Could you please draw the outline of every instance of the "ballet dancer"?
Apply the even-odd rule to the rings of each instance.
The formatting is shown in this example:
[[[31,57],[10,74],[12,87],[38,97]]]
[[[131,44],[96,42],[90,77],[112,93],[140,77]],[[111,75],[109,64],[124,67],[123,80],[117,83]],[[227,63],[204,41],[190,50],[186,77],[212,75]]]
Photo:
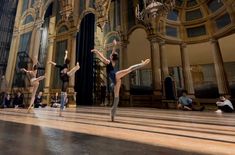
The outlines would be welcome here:
[[[67,88],[69,84],[69,77],[73,75],[76,71],[80,69],[80,67],[78,61],[75,67],[73,67],[69,72],[68,66],[70,62],[70,61],[67,57],[68,54],[67,49],[65,52],[64,63],[63,65],[59,65],[52,61],[47,62],[50,64],[51,64],[60,69],[60,78],[62,82],[61,95],[60,109],[59,116],[62,116],[62,110],[64,109],[64,105],[66,100],[65,95],[67,94],[65,94],[67,90]]]
[[[29,107],[28,108],[27,112],[28,114],[30,110],[34,103],[36,93],[39,85],[39,81],[43,80],[45,77],[44,75],[42,76],[37,77],[38,62],[36,58],[37,57],[34,57],[33,64],[33,69],[31,70],[27,70],[24,68],[21,69],[21,71],[22,71],[29,74],[30,76],[30,83],[33,88],[32,90],[32,94]]]
[[[117,71],[116,72],[115,67],[119,58],[118,57],[118,53],[114,50],[116,50],[116,47],[117,43],[115,39],[113,42],[113,49],[109,59],[106,58],[101,52],[96,49],[91,50],[91,51],[99,56],[102,62],[104,62],[107,66],[106,65],[108,75],[111,80],[111,87],[115,87],[113,88],[114,92],[114,98],[113,105],[111,109],[111,120],[113,123],[116,112],[116,111],[119,101],[119,94],[121,83],[121,79],[133,71],[143,67],[149,63],[151,59],[147,59],[138,64],[131,66],[128,68],[123,70]]]

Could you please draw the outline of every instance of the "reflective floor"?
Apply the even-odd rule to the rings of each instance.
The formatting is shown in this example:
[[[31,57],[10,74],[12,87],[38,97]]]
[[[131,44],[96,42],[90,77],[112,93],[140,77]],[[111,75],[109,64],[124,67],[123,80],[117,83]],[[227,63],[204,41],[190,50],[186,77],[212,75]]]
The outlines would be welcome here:
[[[0,155],[71,155],[148,155],[168,155],[216,154],[220,155],[225,154],[235,155],[235,114],[217,114],[213,112],[190,112],[170,110],[166,110],[142,108],[119,108],[116,122],[110,122],[109,111],[111,109],[104,107],[79,107],[76,109],[66,109],[63,113],[63,117],[59,117],[58,110],[49,108],[43,109],[33,109],[30,114],[27,114],[25,109],[0,109]]]

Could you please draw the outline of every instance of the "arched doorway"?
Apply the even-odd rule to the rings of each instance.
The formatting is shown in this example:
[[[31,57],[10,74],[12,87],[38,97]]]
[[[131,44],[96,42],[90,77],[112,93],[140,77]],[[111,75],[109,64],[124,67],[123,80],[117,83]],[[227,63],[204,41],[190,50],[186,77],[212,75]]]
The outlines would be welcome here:
[[[79,61],[81,69],[76,73],[75,82],[75,91],[77,92],[77,96],[76,103],[80,105],[92,105],[93,101],[93,87],[94,83],[93,78],[93,55],[90,50],[94,48],[94,43],[95,19],[95,15],[91,13],[88,13],[83,19],[80,25],[80,30],[77,35],[77,43],[76,56],[76,60]]]

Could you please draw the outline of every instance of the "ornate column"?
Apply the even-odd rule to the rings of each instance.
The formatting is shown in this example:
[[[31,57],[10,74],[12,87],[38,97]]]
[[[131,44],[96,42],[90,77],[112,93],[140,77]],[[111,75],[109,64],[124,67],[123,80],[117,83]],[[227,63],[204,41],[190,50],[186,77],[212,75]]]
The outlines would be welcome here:
[[[6,79],[8,79],[9,83],[9,87],[12,87],[13,80],[15,68],[15,66],[17,55],[19,43],[20,35],[19,29],[20,23],[22,21],[20,21],[22,14],[22,9],[23,1],[18,1],[17,11],[16,14],[14,28],[11,44],[7,66],[6,73]]]
[[[13,34],[10,50],[9,55],[7,66],[6,73],[6,79],[8,79],[9,83],[9,87],[12,87],[13,81],[15,70],[16,61],[17,57],[18,50],[20,38],[20,34],[19,31],[16,30]]]
[[[33,40],[34,41],[33,44],[34,45],[32,49],[31,57],[36,56],[37,60],[38,58],[39,51],[40,47],[41,37],[41,32],[40,28],[42,27],[43,22],[42,20],[38,20],[37,22],[36,20],[36,26],[34,32],[35,30],[35,34]]]
[[[160,54],[159,43],[159,39],[155,37],[151,37],[153,38],[149,38],[151,45],[151,59],[152,75],[152,80],[154,91],[155,93],[160,94],[162,93],[160,93],[162,89],[161,78],[161,69]]]
[[[218,40],[212,38],[210,41],[211,43],[212,48],[212,52],[214,63],[215,70],[217,82],[219,93],[220,94],[229,94],[229,90],[228,81],[226,76],[226,72],[225,71],[222,57],[219,44],[218,41]]]
[[[70,59],[70,69],[74,67],[76,64],[76,45],[77,33],[73,33],[71,37],[71,51],[68,52],[72,53],[69,55],[71,56]],[[75,80],[75,75],[74,75],[70,77],[69,86],[69,92],[73,92],[72,93],[74,92]]]
[[[170,75],[169,74],[167,59],[167,56],[165,48],[165,41],[163,40],[162,39],[159,43],[160,54],[161,62],[162,76],[162,80],[166,79],[164,78]]]
[[[194,95],[195,93],[194,89],[192,76],[191,71],[189,57],[187,49],[187,47],[186,43],[182,43],[180,46],[181,56],[182,66],[184,81],[184,87],[188,92],[189,94]]]

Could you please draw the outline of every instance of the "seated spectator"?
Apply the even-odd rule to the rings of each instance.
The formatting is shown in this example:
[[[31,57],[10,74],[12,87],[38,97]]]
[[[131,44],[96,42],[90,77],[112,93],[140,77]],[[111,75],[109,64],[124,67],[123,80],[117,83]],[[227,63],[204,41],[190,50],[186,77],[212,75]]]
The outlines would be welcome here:
[[[55,96],[52,96],[51,101],[52,105],[51,103],[51,107],[57,108],[60,107],[60,100],[61,100],[59,96],[58,97],[58,92],[56,92]]]
[[[219,99],[220,100],[216,102],[216,104],[218,108],[217,112],[216,110],[217,113],[226,112],[233,112],[234,110],[233,106],[230,100],[228,99],[223,95],[221,95]]]
[[[194,107],[193,103],[191,98],[187,96],[187,92],[185,89],[183,92],[182,90],[182,95],[179,99],[177,107],[179,109],[193,111],[203,111],[205,107],[204,106],[197,108]]]
[[[43,104],[42,101],[42,94],[44,94],[40,91],[37,96],[35,96],[34,104],[34,108],[37,108],[42,107],[42,108],[46,106],[47,106],[47,104]]]
[[[11,95],[9,94],[7,94],[5,98],[5,107],[7,108],[11,108],[12,106],[11,105],[11,100],[12,102],[11,97]]]
[[[18,108],[19,107],[24,108],[25,107],[23,102],[24,98],[24,95],[20,92],[22,91],[18,91],[13,100],[13,107]]]

